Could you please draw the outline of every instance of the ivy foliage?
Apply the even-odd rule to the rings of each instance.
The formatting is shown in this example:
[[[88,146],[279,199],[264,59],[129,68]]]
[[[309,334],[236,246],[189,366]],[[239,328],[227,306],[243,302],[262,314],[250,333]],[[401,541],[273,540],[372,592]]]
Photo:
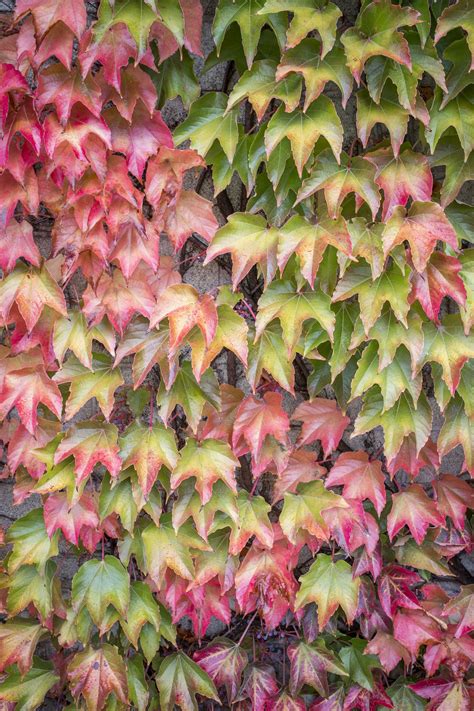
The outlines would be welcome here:
[[[474,177],[473,11],[469,0],[364,1],[351,7],[328,0],[221,0],[211,5],[213,49],[203,57],[203,8],[198,0],[18,0],[0,41],[0,406],[3,479],[13,479],[13,501],[28,511],[0,531],[0,706],[29,711],[52,701],[58,708],[154,710],[232,708],[242,711],[414,710],[467,711],[472,707],[474,586],[464,563],[472,545],[468,510],[473,508],[474,442],[474,231],[468,184]],[[175,125],[177,101],[187,116]]]

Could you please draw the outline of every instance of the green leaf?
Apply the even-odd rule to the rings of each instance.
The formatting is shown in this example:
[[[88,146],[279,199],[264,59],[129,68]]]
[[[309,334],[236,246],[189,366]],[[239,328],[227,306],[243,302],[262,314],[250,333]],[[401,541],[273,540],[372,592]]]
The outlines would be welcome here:
[[[363,405],[355,423],[353,437],[365,433],[378,426],[383,428],[385,439],[385,454],[390,461],[398,452],[405,437],[414,432],[417,454],[427,441],[431,431],[432,419],[432,412],[425,394],[421,393],[416,406],[408,393],[403,393],[396,404],[390,409],[384,411],[383,396],[374,388],[364,396]]]
[[[156,678],[156,682],[160,695],[160,706],[163,711],[172,711],[177,704],[184,711],[198,711],[198,706],[195,695],[199,694],[219,703],[221,703],[214,684],[206,672],[182,652],[167,656],[161,663]]]
[[[92,559],[83,564],[74,576],[72,583],[72,600],[74,609],[78,611],[85,606],[88,610],[94,623],[100,628],[108,606],[112,605],[122,617],[126,616],[130,598],[130,580],[127,572],[118,559],[108,554],[103,560]]]
[[[357,295],[359,300],[360,310],[360,317],[367,336],[382,312],[383,304],[389,303],[393,312],[399,321],[407,328],[407,317],[409,309],[408,298],[410,287],[408,276],[403,274],[394,262],[378,278],[373,281],[371,271],[368,265],[361,263],[349,267],[344,276],[339,282],[333,295],[333,302],[342,301]]]
[[[342,154],[340,164],[328,149],[317,156],[314,166],[308,179],[304,181],[298,195],[298,203],[306,199],[318,191],[323,190],[330,218],[336,219],[339,215],[341,206],[347,195],[354,193],[369,205],[374,221],[380,205],[380,193],[375,183],[376,169],[370,162],[361,157],[350,158],[346,154]]]
[[[218,56],[225,36],[232,23],[238,23],[241,35],[241,40],[248,68],[252,66],[263,26],[268,25],[272,27],[281,48],[285,41],[286,22],[284,18],[278,15],[262,16],[258,14],[265,4],[265,0],[219,0],[212,28],[214,40],[217,48]]]
[[[247,377],[254,392],[257,387],[264,371],[274,378],[279,385],[290,393],[294,393],[294,367],[288,356],[280,325],[275,322],[266,326],[259,338],[249,346],[249,358],[247,372]]]
[[[128,689],[130,700],[134,706],[139,711],[146,711],[148,704],[150,694],[148,685],[145,678],[144,659],[140,654],[136,654],[127,660],[127,673]]]
[[[337,161],[339,161],[342,148],[343,134],[342,125],[332,101],[322,94],[311,105],[305,113],[300,110],[286,113],[281,105],[270,120],[265,133],[265,145],[268,158],[278,144],[286,137],[290,140],[292,154],[295,162],[299,177],[302,178],[303,170],[318,140],[322,136],[327,140]]]
[[[276,76],[277,64],[270,60],[258,60],[243,74],[230,93],[227,107],[228,111],[246,98],[250,101],[257,116],[258,121],[261,121],[272,99],[278,99],[284,103],[286,112],[292,112],[298,105],[302,89],[301,78],[294,76],[284,79],[280,75]]]
[[[374,685],[374,679],[372,673],[372,669],[380,669],[381,667],[378,657],[375,655],[363,653],[367,644],[366,640],[352,639],[349,647],[343,647],[339,653],[345,668],[352,681],[370,691]]]
[[[290,281],[276,280],[271,284],[260,298],[259,303],[259,308],[256,321],[256,340],[260,337],[266,327],[273,319],[278,318],[281,324],[283,339],[287,349],[288,358],[294,357],[296,343],[301,335],[303,323],[309,319],[315,319],[327,331],[331,340],[334,331],[335,317],[331,310],[329,297],[320,290],[296,290]]]
[[[180,527],[178,536],[171,523],[171,514],[167,514],[162,517],[159,528],[153,524],[148,525],[143,531],[142,536],[146,570],[148,574],[158,588],[162,585],[167,568],[171,568],[179,576],[187,580],[192,581],[194,577],[194,567],[190,549],[205,550],[209,547],[195,531],[192,525],[186,524]]]
[[[7,598],[7,609],[10,616],[14,616],[25,610],[31,602],[38,611],[43,624],[49,619],[53,611],[55,593],[59,593],[59,579],[55,577],[56,565],[50,560],[46,565],[44,571],[40,572],[36,567],[29,565],[24,565],[14,572],[9,579],[9,586]]]
[[[183,409],[191,429],[196,432],[205,404],[209,403],[214,409],[218,410],[220,406],[220,396],[217,379],[213,371],[209,368],[203,375],[198,384],[193,374],[190,361],[186,361],[181,365],[174,382],[168,391],[161,381],[157,396],[157,402],[162,419],[167,422],[176,406],[180,405]]]
[[[337,23],[342,14],[340,9],[334,3],[323,0],[266,0],[264,7],[258,14],[278,13],[284,11],[292,12],[292,18],[286,35],[286,46],[291,48],[299,44],[310,32],[317,31],[321,37],[323,58],[332,48],[335,42]]]
[[[237,490],[235,479],[235,470],[240,464],[228,444],[215,439],[205,439],[200,442],[192,438],[188,438],[184,447],[180,452],[180,458],[172,473],[171,480],[171,487],[173,491],[184,481],[191,477],[195,478],[195,486],[200,496],[203,505],[211,500],[213,484],[220,479],[236,494]]]
[[[320,553],[306,574],[300,577],[301,586],[296,597],[296,605],[297,609],[311,602],[316,602],[318,606],[318,618],[320,627],[324,628],[340,605],[345,613],[350,625],[354,619],[357,610],[360,582],[360,578],[352,578],[352,568],[348,563],[342,560],[334,562],[330,556]]]
[[[334,82],[341,90],[343,108],[345,108],[351,94],[353,82],[352,77],[345,63],[345,56],[343,50],[338,47],[331,50],[326,56],[321,53],[321,44],[315,39],[310,38],[304,40],[296,47],[285,52],[282,57],[276,73],[277,80],[285,79],[294,73],[301,74],[305,82],[305,95],[304,112],[318,98],[329,81]]]
[[[175,144],[179,145],[190,139],[191,147],[195,149],[204,158],[217,140],[228,159],[232,163],[236,150],[239,137],[237,122],[238,110],[234,109],[226,113],[227,97],[224,93],[210,92],[197,99],[192,105],[188,117],[178,126],[174,133]]]
[[[6,708],[10,704],[14,704],[15,711],[33,711],[40,708],[48,691],[59,681],[59,677],[53,672],[53,665],[38,658],[35,658],[33,667],[24,675],[19,672],[15,668],[11,667],[7,676],[0,684],[0,701],[5,702]]]
[[[437,87],[430,110],[430,122],[425,131],[426,140],[433,154],[439,140],[446,130],[454,128],[457,133],[459,140],[464,152],[464,161],[468,160],[470,154],[474,148],[474,123],[472,119],[474,108],[474,87],[470,86],[458,95],[442,108],[441,107],[443,96],[441,90]]]
[[[36,508],[15,521],[8,530],[7,542],[12,543],[13,547],[8,559],[8,569],[11,574],[23,565],[36,565],[42,572],[48,560],[59,553],[58,542],[59,535],[57,531],[50,539],[46,531],[42,508]]]
[[[372,2],[364,6],[357,18],[355,26],[345,31],[341,37],[346,53],[347,63],[358,84],[365,64],[370,57],[381,55],[388,57],[402,64],[409,66],[411,61],[408,45],[402,33],[396,30],[403,26],[411,26],[417,23],[418,13],[411,8],[394,5],[388,0],[382,0],[378,2]]]
[[[126,619],[121,619],[120,623],[126,636],[136,649],[138,648],[138,641],[143,626],[147,623],[151,624],[159,634],[160,630],[161,618],[160,608],[147,584],[140,581],[133,581],[130,586],[130,601],[127,612]]]

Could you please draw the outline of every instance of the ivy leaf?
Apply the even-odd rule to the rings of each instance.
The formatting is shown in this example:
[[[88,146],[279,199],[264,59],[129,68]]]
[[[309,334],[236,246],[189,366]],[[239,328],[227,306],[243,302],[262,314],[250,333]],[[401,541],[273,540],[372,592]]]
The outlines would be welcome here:
[[[78,70],[70,71],[57,62],[40,71],[38,82],[38,94],[37,103],[40,110],[49,104],[54,105],[60,123],[65,126],[70,116],[72,108],[76,103],[80,103],[84,106],[95,116],[99,118],[102,105],[100,87],[92,77],[82,78]]]
[[[15,20],[23,16],[28,12],[32,13],[36,27],[40,36],[43,36],[56,22],[61,21],[68,27],[72,29],[75,35],[80,39],[86,28],[86,11],[85,7],[75,5],[74,0],[67,0],[63,2],[60,0],[47,0],[46,3],[41,0],[19,0],[15,7]]]
[[[213,300],[209,294],[200,295],[195,288],[188,284],[177,284],[168,287],[160,296],[159,302],[150,318],[150,327],[154,327],[161,322],[164,318],[168,318],[170,333],[170,358],[175,355],[186,336],[194,326],[198,327],[202,334],[207,347],[209,347],[216,333],[218,318],[217,311]]]
[[[343,433],[350,421],[349,417],[343,415],[337,405],[336,401],[322,398],[317,398],[311,401],[301,403],[296,409],[292,416],[292,420],[299,420],[303,422],[302,430],[299,441],[299,446],[310,444],[319,438],[321,442],[326,459],[331,452],[336,449],[342,437]]]
[[[44,628],[37,624],[28,620],[20,619],[3,623],[0,627],[0,671],[4,671],[5,669],[13,664],[17,664],[19,670],[21,675],[25,675],[31,667],[33,662],[33,655],[36,647],[40,639],[45,632]],[[1,693],[1,686],[0,689],[0,698],[2,698]]]
[[[48,561],[41,572],[33,565],[24,565],[13,573],[10,577],[6,608],[10,617],[17,616],[31,605],[36,609],[41,623],[45,626],[50,625],[55,602],[60,592],[58,588],[58,580],[55,576],[56,566],[52,561]]]
[[[440,626],[436,623],[432,616],[428,616],[424,610],[398,610],[395,615],[393,622],[395,638],[405,646],[415,658],[418,654],[420,646],[433,642],[440,642],[442,638],[442,634]]]
[[[36,565],[42,572],[48,560],[58,554],[58,534],[55,534],[50,538],[46,530],[42,509],[36,508],[19,518],[9,527],[6,540],[13,545],[8,562],[9,573],[13,573],[23,565]]]
[[[328,81],[334,82],[341,91],[343,109],[345,107],[352,91],[352,77],[346,66],[344,53],[340,47],[332,49],[327,56],[321,52],[321,45],[316,39],[305,39],[296,47],[284,53],[276,71],[276,79],[279,81],[286,78],[294,73],[301,74],[305,82],[305,96],[304,109],[305,113],[312,103],[320,96]]]
[[[117,441],[118,431],[115,425],[92,421],[79,423],[69,430],[66,436],[60,443],[54,455],[54,465],[58,464],[70,456],[74,456],[75,462],[76,483],[79,484],[87,478],[93,470],[95,465],[100,462],[105,466],[113,477],[117,477],[121,469],[122,463],[118,454],[119,448]]]
[[[474,626],[474,588],[471,584],[462,588],[461,592],[453,598],[444,606],[443,617],[448,617],[452,616],[458,619],[455,634],[455,638],[459,638],[473,630]]]
[[[419,272],[423,271],[438,241],[447,242],[456,252],[458,248],[458,241],[454,230],[441,207],[435,203],[427,202],[413,202],[406,215],[404,207],[396,207],[385,227],[383,235],[385,256],[396,246],[406,241],[410,244],[414,267]]]
[[[144,660],[141,655],[137,654],[127,661],[127,677],[129,697],[132,704],[140,711],[147,711],[150,695],[149,687],[145,678],[144,665]]]
[[[431,200],[433,180],[427,158],[406,148],[396,157],[389,148],[381,148],[375,151],[370,152],[364,157],[376,167],[375,183],[383,190],[384,196],[382,218],[384,222],[391,216],[395,208],[400,205],[405,207],[410,197],[415,201],[427,202]]]
[[[248,656],[244,649],[237,644],[223,637],[218,637],[213,639],[211,643],[201,650],[194,652],[194,660],[210,677],[215,684],[217,688],[224,686],[226,687],[227,698],[230,704],[236,697],[239,689],[243,671],[248,663]]]
[[[359,264],[351,266],[339,282],[333,294],[333,301],[336,302],[350,298],[357,294],[360,307],[360,316],[367,336],[381,313],[385,303],[389,303],[395,316],[407,328],[407,317],[409,309],[408,298],[410,288],[407,276],[402,273],[396,264],[392,263],[377,279],[373,280],[370,268],[364,264]]]
[[[180,652],[169,656],[161,662],[156,679],[156,683],[160,694],[160,705],[163,711],[172,711],[176,704],[184,711],[198,711],[198,706],[195,695],[199,694],[220,703],[216,687],[207,673],[184,653]]]
[[[300,698],[295,698],[289,695],[286,691],[282,691],[277,699],[272,699],[273,707],[273,711],[305,711],[306,707],[304,701]]]
[[[161,517],[159,528],[151,522],[143,531],[142,538],[147,572],[157,587],[161,588],[167,568],[171,568],[179,576],[191,582],[194,578],[194,567],[191,555],[190,548],[205,550],[209,547],[197,534],[192,526],[185,525],[180,527],[178,536],[175,532],[171,522],[171,514],[166,514]]]
[[[259,123],[263,118],[265,113],[272,99],[278,99],[284,103],[286,112],[293,112],[298,105],[301,93],[301,78],[294,76],[286,78],[277,73],[277,64],[270,60],[259,60],[253,63],[252,67],[243,74],[230,93],[226,111],[231,109],[247,97],[257,116]]]
[[[403,607],[407,609],[420,609],[421,606],[415,593],[408,586],[417,584],[422,581],[421,577],[415,572],[394,564],[391,564],[383,569],[377,583],[379,599],[383,609],[389,618],[393,618],[393,616],[399,607]]]
[[[438,143],[435,152],[430,161],[432,166],[445,166],[445,175],[441,189],[440,196],[440,204],[444,209],[450,203],[455,200],[464,184],[469,181],[474,179],[474,156],[472,152],[466,162],[464,159],[464,154],[462,148],[459,143],[457,149],[453,144],[452,138],[442,138]]]
[[[163,465],[172,470],[176,466],[178,459],[178,454],[174,435],[172,431],[159,424],[155,424],[151,427],[146,427],[136,421],[126,429],[123,435],[119,438],[120,450],[120,456],[123,461],[123,468],[133,466],[137,472],[138,480],[146,500],[151,491],[160,470]]]
[[[213,484],[218,480],[222,480],[236,495],[237,491],[234,472],[239,463],[228,444],[214,439],[206,439],[200,442],[190,437],[180,452],[180,457],[172,473],[170,483],[173,491],[185,480],[193,476],[196,481],[195,486],[200,496],[203,506],[211,500]]]
[[[292,544],[297,544],[300,530],[306,531],[317,538],[327,540],[329,536],[329,529],[323,514],[326,510],[333,510],[337,507],[348,508],[347,504],[342,497],[326,490],[320,480],[301,484],[297,487],[297,493],[285,493],[284,502],[279,521],[284,534]]]
[[[453,396],[459,384],[462,367],[468,359],[474,357],[474,335],[465,335],[459,314],[453,314],[445,317],[439,327],[431,323],[424,324],[424,346],[419,365],[432,361],[439,363],[443,370],[443,380]]]
[[[247,376],[254,393],[261,379],[263,371],[265,371],[274,378],[277,383],[284,389],[293,394],[294,390],[294,369],[292,364],[288,358],[285,344],[283,340],[281,327],[276,322],[267,326],[257,341],[250,344]]]
[[[251,452],[254,461],[258,461],[263,446],[266,439],[270,435],[283,444],[287,443],[287,433],[289,429],[289,419],[282,406],[282,396],[278,393],[266,392],[261,400],[251,396],[244,399],[240,404],[235,415],[232,438],[232,447],[236,456],[241,456],[238,452],[239,448]]]
[[[445,8],[437,23],[435,35],[435,42],[439,42],[448,32],[457,27],[461,27],[467,32],[467,40],[472,56],[471,70],[474,69],[474,48],[473,25],[474,18],[472,8],[467,0],[460,0],[450,7]]]
[[[467,415],[463,401],[458,395],[450,401],[446,411],[444,422],[440,431],[437,443],[439,453],[442,458],[456,446],[461,445],[464,451],[464,466],[470,473],[474,472],[474,418]]]
[[[325,481],[326,487],[343,485],[343,495],[348,498],[362,501],[366,499],[371,500],[379,516],[384,508],[386,500],[385,485],[385,480],[382,470],[381,464],[378,460],[370,461],[368,455],[364,452],[344,452],[338,458]]]
[[[279,229],[278,258],[278,266],[282,274],[289,259],[293,253],[297,254],[300,260],[300,267],[303,275],[314,290],[314,282],[326,248],[331,245],[350,258],[352,254],[351,238],[345,220],[341,217],[335,220],[324,218],[314,225],[299,215],[294,215]]]
[[[237,148],[239,135],[237,125],[237,108],[226,113],[227,97],[224,93],[209,92],[194,102],[187,117],[174,132],[174,139],[177,146],[190,139],[191,146],[202,156],[206,156],[217,139],[230,163],[233,159]]]
[[[385,453],[389,461],[394,458],[402,445],[404,438],[412,433],[415,438],[417,455],[427,441],[431,432],[432,418],[432,412],[426,397],[422,391],[415,408],[412,397],[406,392],[401,395],[397,403],[388,410],[384,411],[382,395],[374,390],[365,395],[362,408],[355,422],[353,437],[364,433],[377,426],[383,426],[385,442]]]
[[[249,496],[247,492],[240,491],[237,498],[238,518],[236,522],[231,520],[222,522],[219,526],[231,526],[231,533],[229,545],[229,555],[236,555],[240,553],[251,537],[255,535],[259,542],[266,548],[271,549],[273,545],[274,537],[273,529],[268,517],[271,507],[261,496]],[[217,527],[215,523],[214,527],[214,531]]]
[[[379,358],[375,342],[371,342],[363,352],[357,364],[357,370],[351,384],[351,398],[361,397],[372,385],[379,385],[384,403],[384,411],[388,410],[394,406],[402,393],[406,391],[411,395],[413,402],[417,403],[422,387],[422,379],[420,375],[414,376],[410,356],[406,348],[402,347],[397,350],[393,360],[387,367],[380,371],[378,367]]]
[[[112,147],[114,151],[125,154],[128,170],[140,181],[147,161],[150,156],[155,155],[161,146],[172,148],[173,144],[171,133],[162,118],[160,112],[155,111],[151,118],[148,110],[143,103],[139,101],[134,110],[131,123],[125,120],[114,107],[104,112],[103,117],[111,131]]]
[[[366,147],[372,130],[377,123],[383,123],[387,128],[390,135],[392,148],[395,159],[397,158],[407,130],[409,116],[408,111],[399,105],[395,90],[386,90],[382,96],[378,104],[372,101],[367,90],[364,89],[357,92],[357,132],[364,148]]]
[[[286,47],[291,48],[296,47],[310,32],[317,31],[321,37],[322,47],[321,57],[324,57],[332,48],[335,42],[337,22],[342,13],[338,7],[331,2],[324,2],[309,0],[267,0],[259,14],[277,13],[284,11],[292,12],[292,18],[286,34]]]
[[[96,625],[101,628],[107,608],[110,604],[125,618],[130,598],[130,583],[128,573],[120,562],[114,556],[106,555],[103,560],[92,559],[83,564],[74,576],[72,583],[72,602],[76,613],[85,606]]]
[[[241,36],[241,41],[248,69],[251,68],[257,49],[262,29],[266,25],[271,26],[281,48],[284,44],[286,24],[284,19],[273,14],[260,16],[259,12],[265,4],[265,0],[219,0],[212,28],[214,39],[219,57],[225,36],[230,26],[234,23],[238,24]]]
[[[149,624],[153,626],[158,634],[160,631],[161,617],[160,608],[147,584],[140,581],[133,581],[130,586],[130,601],[127,612],[126,619],[121,619],[120,623],[126,636],[137,650],[139,637],[144,625]]]
[[[270,120],[265,133],[265,147],[268,158],[277,146],[285,137],[289,139],[293,156],[300,179],[303,173],[303,169],[309,158],[318,139],[322,136],[327,140],[337,161],[339,161],[342,148],[343,132],[341,123],[332,101],[322,94],[311,105],[305,113],[299,110],[287,114],[281,105]]]
[[[111,358],[102,354],[94,354],[92,362],[92,371],[85,367],[76,356],[71,355],[58,373],[53,376],[53,380],[59,384],[70,383],[69,396],[66,405],[65,416],[68,421],[75,416],[79,411],[91,398],[95,397],[104,416],[108,421],[114,406],[114,394],[117,388],[125,383],[119,369],[113,367]]]
[[[456,476],[445,473],[433,484],[437,503],[437,507],[441,515],[450,518],[454,525],[461,531],[464,529],[466,512],[468,508],[474,509],[474,495],[472,489],[468,483]]]
[[[88,709],[100,711],[105,705],[107,699],[112,693],[124,704],[128,704],[128,696],[126,670],[124,662],[116,647],[109,644],[103,644],[97,649],[88,646],[84,651],[75,654],[67,668],[67,676],[71,686],[71,693],[77,701],[81,695],[84,699]]]
[[[402,644],[401,644],[391,635],[383,631],[378,630],[375,636],[367,645],[366,650],[369,654],[378,656],[384,670],[389,674],[402,659],[406,668],[411,662],[412,657]],[[400,709],[402,711],[409,711],[411,707],[404,706],[402,702]]]
[[[409,488],[392,496],[392,507],[387,519],[387,530],[391,541],[398,532],[402,529],[404,525],[407,525],[418,545],[422,543],[430,524],[436,526],[443,526],[445,522],[444,516],[439,512],[435,502],[430,499],[419,484],[411,484]]]
[[[430,108],[430,121],[425,130],[426,140],[432,153],[436,148],[439,140],[446,130],[454,128],[457,134],[464,153],[464,161],[468,160],[470,154],[474,148],[474,132],[468,118],[472,114],[474,99],[474,87],[470,86],[458,95],[442,108],[443,95],[440,89],[436,87],[434,98]]]
[[[249,700],[253,711],[265,711],[269,703],[271,703],[273,698],[278,692],[278,688],[273,667],[267,664],[254,664],[246,669],[244,680],[237,701]]]
[[[349,349],[354,349],[369,338],[377,342],[378,346],[379,365],[377,370],[382,371],[393,362],[398,348],[402,345],[409,350],[412,360],[412,369],[415,370],[423,349],[424,338],[422,329],[423,323],[419,315],[412,310],[408,313],[407,320],[408,329],[398,321],[388,303],[383,307],[381,315],[370,329],[366,337],[362,322],[356,320]]]
[[[160,408],[160,414],[165,423],[167,423],[174,409],[178,404],[182,407],[192,431],[196,432],[205,404],[209,403],[214,409],[218,410],[220,405],[220,396],[217,379],[214,373],[210,368],[203,374],[198,384],[192,372],[190,361],[185,361],[178,371],[175,380],[167,392],[162,381],[157,394],[157,403]]]
[[[395,706],[399,711],[424,711],[426,705],[425,701],[407,686],[403,685],[403,683],[398,684],[395,682],[387,691],[388,694]]]
[[[317,156],[314,167],[308,179],[304,181],[298,194],[297,203],[309,197],[319,190],[323,190],[330,217],[335,219],[339,216],[340,208],[345,197],[351,193],[355,193],[360,201],[364,201],[369,205],[374,221],[378,211],[380,202],[380,193],[375,184],[375,178],[376,172],[374,166],[364,158],[359,157],[351,158],[344,153],[342,153],[340,165],[329,150],[325,150]]]
[[[100,342],[112,355],[115,350],[115,334],[107,319],[91,328],[88,327],[85,317],[81,311],[72,311],[68,313],[68,318],[59,318],[54,322],[53,343],[54,353],[61,366],[67,350],[71,350],[85,368],[92,369],[92,346],[93,340]]]
[[[353,579],[351,566],[343,560],[333,561],[330,556],[320,553],[306,574],[300,578],[301,586],[296,598],[296,605],[297,609],[311,602],[316,602],[318,606],[318,617],[321,630],[325,627],[340,605],[344,611],[350,625],[354,619],[357,610],[360,582],[360,578]]]
[[[234,291],[254,265],[258,264],[264,276],[265,284],[269,283],[274,277],[277,266],[277,251],[279,235],[277,228],[269,227],[262,216],[243,213],[232,213],[225,225],[219,229],[207,250],[205,265],[218,256],[228,252],[232,253],[233,263],[233,271],[232,280]]]
[[[330,299],[322,290],[296,290],[290,281],[275,280],[266,290],[259,300],[259,308],[256,321],[256,340],[263,333],[266,327],[273,319],[278,318],[282,329],[282,333],[289,358],[293,356],[297,342],[301,335],[303,323],[310,319],[316,320],[328,333],[331,339],[334,331],[335,318],[330,306]]]
[[[324,641],[312,644],[301,641],[290,644],[287,651],[290,662],[290,692],[294,697],[299,694],[304,685],[309,685],[323,696],[327,696],[329,692],[327,673],[347,676],[347,672],[334,654],[326,648]]]
[[[378,2],[371,2],[364,7],[358,16],[355,25],[343,33],[341,40],[346,52],[347,63],[358,84],[366,61],[371,57],[379,55],[385,56],[411,68],[411,59],[408,44],[402,33],[397,30],[402,26],[412,26],[419,21],[419,13],[411,8],[394,5],[388,0],[382,0]]]
[[[97,511],[97,505],[93,497],[88,492],[84,493],[80,499],[71,506],[68,500],[68,496],[66,492],[57,492],[54,494],[49,495],[44,504],[44,516],[46,528],[49,536],[52,537],[57,530],[61,530],[66,540],[77,546],[84,529],[97,529],[99,523],[99,519]]]
[[[152,24],[158,19],[156,14],[145,0],[118,0],[112,5],[105,3],[100,5],[98,20],[93,27],[95,41],[99,43],[116,24],[125,24],[136,44],[138,52],[138,61],[142,58],[147,48],[149,35]]]
[[[34,666],[25,674],[20,671],[13,668],[9,670],[7,677],[0,683],[0,700],[4,703],[6,708],[9,708],[12,704],[17,711],[33,711],[41,706],[48,691],[59,681],[59,677],[54,673],[52,664],[36,658],[34,662]]]
[[[39,269],[18,263],[13,272],[0,281],[0,296],[1,302],[0,317],[7,323],[11,309],[15,302],[27,327],[28,331],[32,330],[38,321],[45,306],[46,306],[63,316],[68,316],[64,296],[58,284],[52,275],[46,263]]]
[[[418,300],[429,319],[439,324],[438,318],[442,300],[445,296],[449,296],[458,303],[461,307],[465,305],[467,296],[465,287],[459,273],[462,269],[462,265],[458,259],[437,251],[434,251],[431,256],[423,272],[414,271],[411,275],[412,289],[410,296],[410,301]]]
[[[369,654],[366,651],[367,644],[365,640],[353,639],[349,646],[342,648],[339,653],[345,668],[352,681],[356,682],[359,686],[370,691],[374,686],[374,680],[372,670],[380,667],[380,663],[378,659],[375,655]]]

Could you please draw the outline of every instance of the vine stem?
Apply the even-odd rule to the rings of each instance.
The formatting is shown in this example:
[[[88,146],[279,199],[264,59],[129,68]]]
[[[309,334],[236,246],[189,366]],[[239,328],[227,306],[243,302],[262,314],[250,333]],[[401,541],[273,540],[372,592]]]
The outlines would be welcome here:
[[[248,631],[256,616],[258,611],[256,609],[253,615],[247,625],[238,641],[237,646],[240,646]]]

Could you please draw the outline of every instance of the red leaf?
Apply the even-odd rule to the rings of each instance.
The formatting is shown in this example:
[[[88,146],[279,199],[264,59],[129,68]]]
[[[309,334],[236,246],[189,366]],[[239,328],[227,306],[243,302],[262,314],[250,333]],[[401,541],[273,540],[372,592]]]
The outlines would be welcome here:
[[[48,496],[44,504],[44,516],[46,529],[50,539],[56,530],[60,529],[67,541],[77,546],[82,532],[82,528],[89,528],[96,529],[99,523],[99,519],[98,515],[96,502],[90,493],[85,492],[79,500],[71,506],[68,500],[68,495],[64,492],[58,492]]]
[[[378,595],[383,609],[389,618],[393,618],[393,616],[399,607],[411,609],[420,609],[420,604],[415,594],[409,586],[422,582],[422,578],[415,572],[394,564],[384,568],[378,581]]]
[[[113,108],[107,110],[103,115],[105,120],[111,131],[113,150],[125,155],[129,171],[140,180],[142,177],[146,162],[150,156],[154,155],[161,146],[173,148],[173,139],[170,131],[164,122],[159,111],[155,111],[152,117],[143,103],[139,101],[134,110],[132,120],[128,122]]]
[[[383,631],[379,630],[374,638],[368,644],[366,648],[366,653],[377,654],[385,671],[389,674],[397,665],[402,659],[406,670],[412,661],[412,657],[402,644],[396,640],[393,636]]]
[[[34,58],[36,66],[40,67],[42,63],[54,56],[70,71],[72,59],[74,38],[74,32],[66,25],[60,21],[53,25],[44,38]]]
[[[471,486],[465,481],[456,476],[448,474],[443,474],[433,485],[437,501],[437,508],[442,515],[450,518],[455,526],[462,532],[466,527],[465,516],[467,508],[474,509],[474,492]]]
[[[195,652],[193,658],[199,665],[203,669],[207,672],[217,687],[225,686],[229,703],[235,699],[240,685],[243,670],[248,665],[248,655],[241,647],[227,639],[218,637],[213,640],[212,643],[203,649]]]
[[[449,296],[463,307],[466,301],[466,290],[463,282],[459,275],[462,266],[457,258],[446,255],[441,252],[433,252],[423,272],[413,271],[410,277],[412,289],[409,299],[411,304],[418,299],[429,319],[439,323],[438,316],[443,298]]]
[[[27,260],[36,267],[40,267],[40,261],[41,255],[33,239],[33,231],[31,225],[25,220],[18,222],[12,220],[0,235],[0,268],[7,273],[13,270],[18,259],[23,258]]]
[[[247,669],[244,680],[237,701],[249,699],[252,705],[252,711],[266,711],[267,705],[273,697],[278,694],[278,687],[273,667],[266,664],[256,664]]]
[[[99,119],[102,106],[100,87],[91,76],[83,80],[78,70],[69,71],[60,64],[53,64],[42,71],[39,76],[36,102],[39,109],[43,109],[48,104],[54,104],[60,123],[64,126],[69,118],[73,107],[76,103],[80,103]]]
[[[419,484],[412,484],[405,490],[393,495],[391,510],[387,518],[387,530],[391,542],[395,536],[406,524],[418,545],[422,543],[430,524],[434,526],[443,526],[445,523],[445,518],[439,511],[434,501],[429,498],[423,489]]]
[[[83,78],[85,78],[96,61],[102,63],[105,81],[111,85],[120,95],[121,91],[121,69],[127,66],[130,58],[136,59],[137,53],[136,45],[125,23],[116,23],[110,27],[98,41],[94,40],[92,31],[88,30],[82,39],[79,54],[79,59]]]
[[[31,10],[38,33],[42,36],[51,27],[60,20],[75,33],[79,39],[86,28],[86,9],[83,3],[72,0],[17,0],[15,10],[15,18],[16,20]]]
[[[368,455],[364,452],[345,452],[340,455],[325,481],[325,487],[343,485],[343,495],[347,498],[355,499],[361,501],[367,499],[371,500],[379,516],[385,505],[386,497],[383,472],[380,461],[370,461]]]
[[[282,407],[282,397],[279,393],[266,392],[261,400],[253,396],[249,396],[242,401],[237,410],[234,425],[232,439],[232,445],[238,457],[246,451],[250,451],[254,461],[258,460],[261,450],[266,438],[270,435],[283,444],[287,444],[287,436],[290,426],[289,419]]]
[[[398,610],[395,615],[393,620],[394,634],[395,638],[405,646],[415,658],[417,656],[420,646],[432,642],[439,642],[443,639],[443,635],[440,626],[422,610]]]
[[[316,440],[320,439],[326,459],[332,451],[337,448],[345,429],[350,422],[350,418],[343,414],[338,407],[336,401],[322,398],[317,398],[309,402],[303,402],[296,409],[292,416],[292,420],[299,420],[303,422],[302,431],[298,443],[299,446],[310,444]]]

